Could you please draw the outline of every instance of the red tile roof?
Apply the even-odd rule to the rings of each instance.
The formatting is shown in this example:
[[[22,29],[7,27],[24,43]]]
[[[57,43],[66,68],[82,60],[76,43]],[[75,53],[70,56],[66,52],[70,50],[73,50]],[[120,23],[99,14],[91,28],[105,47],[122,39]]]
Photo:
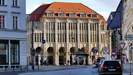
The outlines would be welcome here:
[[[46,13],[49,12],[53,12],[55,15],[55,16],[52,17],[55,17],[56,15],[57,18],[56,14],[60,12],[62,12],[66,14],[67,15],[64,17],[68,17],[67,13],[68,14],[69,13],[76,13],[77,15],[81,13],[91,14],[95,13],[98,14],[98,18],[103,20],[102,21],[102,22],[106,22],[104,18],[102,17],[104,16],[102,16],[93,10],[86,6],[80,3],[74,3],[60,2],[54,2],[50,4],[43,4],[36,9],[36,10],[31,13],[31,17],[30,20],[38,20],[42,17],[46,17]],[[90,18],[88,15],[87,19],[89,17]],[[78,15],[77,17],[79,17]]]

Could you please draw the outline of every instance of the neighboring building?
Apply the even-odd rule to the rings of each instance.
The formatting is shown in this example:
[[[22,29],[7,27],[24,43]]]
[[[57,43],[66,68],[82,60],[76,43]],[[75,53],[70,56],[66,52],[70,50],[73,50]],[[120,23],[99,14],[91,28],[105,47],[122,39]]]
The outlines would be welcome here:
[[[133,4],[132,4],[133,3],[133,0],[125,0],[125,2],[124,2],[124,11],[123,11],[123,26],[122,26],[122,30],[123,30],[123,37],[125,41],[127,38],[124,37],[128,35],[133,35]],[[133,43],[133,40],[129,40],[127,44],[127,48],[126,49],[125,52],[127,54],[127,57],[129,60],[133,58],[133,55],[132,54],[133,52],[130,52],[130,48],[129,48],[129,41]],[[130,38],[131,39],[131,38]],[[131,57],[132,57],[132,58]]]
[[[28,47],[27,45],[28,54],[27,52],[28,58],[28,65],[31,61],[30,55],[31,41],[31,30],[33,23],[35,27],[34,30],[34,37],[33,35],[34,41],[34,49],[36,49],[36,55],[35,62],[36,64],[40,64],[40,61],[44,61],[48,59],[49,64],[58,65],[63,65],[66,63],[67,65],[69,61],[70,62],[69,65],[72,64],[76,63],[81,64],[85,63],[86,64],[90,64],[92,59],[96,59],[96,57],[104,55],[103,54],[102,48],[105,47],[109,47],[109,51],[110,49],[110,42],[109,44],[110,39],[107,38],[106,31],[107,31],[106,26],[107,28],[106,22],[102,16],[93,10],[86,6],[80,3],[72,3],[58,2],[54,2],[50,4],[43,4],[37,8],[34,12],[31,13],[27,19],[27,32],[28,30],[27,37],[27,41]],[[82,56],[75,56],[79,54],[88,55],[87,57]],[[95,49],[96,50],[98,50],[98,53],[94,53],[91,51]],[[46,44],[42,44],[42,40],[46,40]],[[81,50],[83,52],[77,51],[81,49]],[[41,58],[40,56],[41,53]]]
[[[26,65],[26,10],[25,12],[26,8],[26,4],[25,0],[0,0],[0,65]]]
[[[107,21],[107,28],[110,33],[111,31],[112,45],[112,54],[116,54],[112,56],[119,55],[120,53],[120,51],[121,49],[119,45],[120,41],[122,41],[123,40],[122,35],[123,30],[122,29],[122,20],[123,16],[122,18],[123,13],[122,15],[123,11],[123,0],[121,0],[116,10],[117,11],[111,12],[111,15],[110,13],[109,17]]]

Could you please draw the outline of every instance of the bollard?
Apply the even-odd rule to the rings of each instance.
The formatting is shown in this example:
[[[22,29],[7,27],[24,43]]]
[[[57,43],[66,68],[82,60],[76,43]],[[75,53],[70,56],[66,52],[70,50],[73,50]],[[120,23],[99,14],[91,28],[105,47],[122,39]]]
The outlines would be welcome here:
[[[20,65],[20,71],[22,71],[22,65]]]
[[[39,64],[38,66],[38,71],[39,69]]]
[[[12,68],[13,66],[13,71],[15,71],[15,66],[13,64]]]
[[[28,64],[27,66],[27,72],[28,70]]]
[[[6,64],[5,66],[5,71],[7,71]]]

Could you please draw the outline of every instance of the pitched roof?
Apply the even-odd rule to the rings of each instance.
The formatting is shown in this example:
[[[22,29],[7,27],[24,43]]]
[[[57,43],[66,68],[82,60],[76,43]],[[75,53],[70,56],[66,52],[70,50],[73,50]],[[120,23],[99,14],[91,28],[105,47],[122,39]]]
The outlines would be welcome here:
[[[93,13],[97,13],[91,9],[80,3],[73,3],[59,2],[53,2],[46,11],[46,12],[49,11],[54,11],[52,12],[56,11],[69,12],[76,12],[74,13],[81,12],[85,12],[89,13],[87,12]]]
[[[83,13],[90,14],[97,13],[98,14],[98,18],[102,19],[102,22],[106,22],[104,18],[102,17],[104,16],[102,16],[93,10],[86,6],[80,3],[75,3],[61,2],[54,2],[50,4],[43,4],[36,9],[36,10],[31,13],[31,17],[30,20],[38,20],[42,17],[45,17],[47,15],[44,13],[50,12],[57,13],[61,12],[66,13],[77,13],[75,14]],[[54,15],[53,17],[55,17]]]

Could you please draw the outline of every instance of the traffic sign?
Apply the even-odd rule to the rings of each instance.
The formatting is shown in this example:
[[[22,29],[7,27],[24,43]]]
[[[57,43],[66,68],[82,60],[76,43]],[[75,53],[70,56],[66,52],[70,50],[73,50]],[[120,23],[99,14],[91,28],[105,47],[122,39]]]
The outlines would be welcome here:
[[[116,52],[117,51],[113,49],[112,52]]]
[[[97,49],[93,49],[93,53],[97,53],[99,51]]]
[[[103,47],[103,51],[104,53],[108,53],[109,52],[107,47]]]
[[[125,47],[125,43],[119,43],[121,49],[123,49]]]
[[[46,44],[46,40],[42,40],[43,45],[45,42]]]

